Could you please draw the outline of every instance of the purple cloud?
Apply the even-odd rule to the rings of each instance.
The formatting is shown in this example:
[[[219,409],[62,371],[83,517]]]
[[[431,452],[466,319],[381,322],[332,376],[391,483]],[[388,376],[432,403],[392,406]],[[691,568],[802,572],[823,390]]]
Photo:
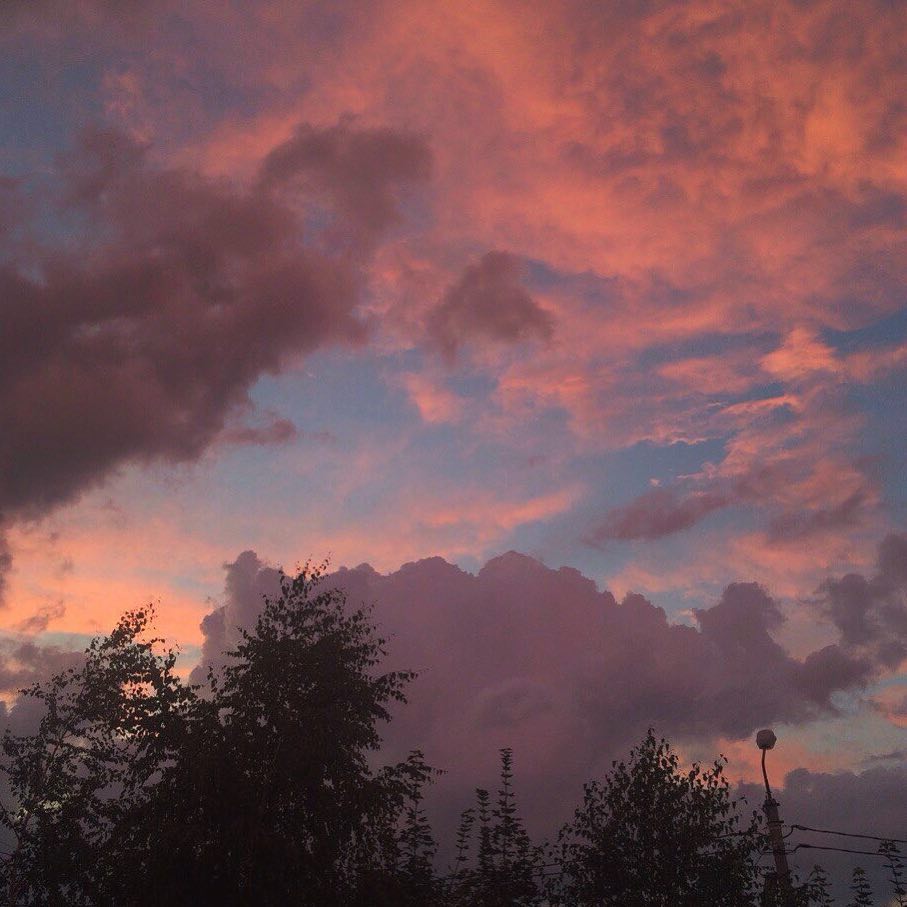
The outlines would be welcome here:
[[[45,228],[45,242],[39,242],[35,223],[18,225],[33,234],[27,255],[9,230],[0,245],[0,521],[40,515],[103,480],[117,466],[128,461],[196,459],[222,432],[228,415],[249,405],[248,389],[264,373],[278,373],[288,359],[331,342],[360,342],[366,330],[355,314],[364,250],[331,253],[314,247],[301,229],[312,200],[286,184],[292,175],[314,169],[331,191],[337,229],[372,240],[396,215],[394,187],[426,176],[428,151],[418,139],[386,130],[357,130],[346,124],[323,131],[301,126],[295,142],[277,149],[262,165],[267,179],[249,189],[210,179],[189,170],[154,165],[148,148],[113,130],[86,129],[74,150],[62,160],[58,176],[62,189],[52,213],[61,228]],[[245,435],[242,440],[268,442],[287,438],[287,424],[259,436]],[[0,576],[9,561],[8,550],[0,550]]]
[[[460,346],[472,340],[490,340],[496,342],[514,342],[532,338],[548,342],[554,334],[553,317],[538,305],[521,283],[518,260],[507,252],[493,251],[485,254],[479,262],[468,267],[459,278],[446,292],[442,300],[430,313],[427,326],[430,339],[449,360],[454,358]]]
[[[349,117],[330,129],[317,129],[307,124],[300,125],[292,138],[272,150],[263,161],[260,170],[260,184],[268,189],[297,184],[305,188],[309,196],[326,195],[340,215],[348,237],[366,243],[399,219],[397,193],[401,184],[417,179],[428,179],[432,158],[427,146],[420,138],[388,129],[356,129]]]
[[[591,541],[599,543],[609,540],[657,539],[679,532],[692,526],[710,513],[727,506],[732,501],[727,495],[713,492],[695,492],[682,497],[673,489],[657,488],[642,495],[626,506],[614,509],[608,516],[605,522],[592,533]]]
[[[885,538],[879,548],[876,574],[868,578],[854,573],[826,581],[820,588],[818,602],[821,609],[832,621],[840,632],[842,645],[850,652],[858,653],[885,668],[896,668],[907,655],[907,535],[892,533]]]
[[[757,727],[774,722],[799,722],[834,713],[833,692],[861,687],[872,675],[872,665],[834,645],[797,660],[771,637],[783,620],[776,602],[755,583],[730,585],[716,604],[696,611],[699,628],[669,624],[665,612],[639,595],[629,595],[621,602],[570,567],[553,570],[530,558],[512,552],[490,561],[474,576],[436,557],[407,565],[385,577],[366,565],[327,576],[326,584],[343,588],[352,604],[374,604],[374,616],[389,643],[388,668],[413,668],[421,673],[408,691],[409,701],[386,730],[386,747],[393,758],[415,745],[423,748],[433,763],[449,771],[438,787],[439,811],[452,816],[468,797],[468,790],[491,772],[498,747],[512,744],[520,757],[522,778],[532,790],[526,807],[538,820],[555,815],[576,788],[653,725],[674,738],[747,737]],[[250,627],[261,608],[263,594],[276,594],[279,573],[248,550],[228,567],[225,602],[205,618],[203,658],[192,679],[202,681],[208,664],[219,664],[222,651],[238,639],[238,627]]]
[[[811,511],[786,512],[772,519],[769,526],[769,537],[773,540],[792,540],[805,538],[816,533],[853,527],[859,523],[869,498],[868,488],[860,488],[842,501],[830,507],[821,507]]]
[[[293,421],[278,418],[263,427],[245,426],[228,429],[222,434],[222,440],[228,443],[237,444],[253,444],[258,445],[287,443],[299,437],[299,432]]]
[[[9,694],[38,682],[46,681],[54,674],[80,664],[84,657],[83,653],[65,649],[58,646],[45,646],[26,639],[7,638],[0,640],[0,691]]]

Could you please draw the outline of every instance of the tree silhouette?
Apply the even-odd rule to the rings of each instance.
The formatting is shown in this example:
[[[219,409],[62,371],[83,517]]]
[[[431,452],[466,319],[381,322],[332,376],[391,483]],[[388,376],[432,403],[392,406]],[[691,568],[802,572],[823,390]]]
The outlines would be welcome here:
[[[895,841],[883,841],[879,847],[879,852],[885,859],[884,866],[888,871],[895,898],[893,903],[900,907],[907,907],[907,891],[904,884],[904,871],[899,849]]]
[[[418,906],[436,903],[442,896],[442,885],[434,870],[433,861],[437,851],[437,845],[421,804],[423,798],[421,780],[417,779],[405,809],[405,817],[403,827],[398,836],[396,862],[397,872],[392,874],[397,881],[397,904]]]
[[[851,891],[853,896],[847,907],[873,907],[874,902],[872,890],[866,877],[865,871],[860,867],[856,867],[853,871],[852,876]]]
[[[832,907],[833,901],[829,887],[829,881],[826,873],[822,867],[815,864],[805,885],[803,891],[809,904],[819,907]]]
[[[380,670],[385,649],[366,609],[350,609],[341,593],[321,587],[322,568],[306,569],[294,577],[283,577],[279,596],[265,602],[261,615],[203,689],[185,685],[176,671],[176,654],[151,635],[153,608],[127,612],[109,636],[91,642],[80,664],[24,691],[22,701],[36,709],[32,731],[5,731],[0,764],[8,794],[0,808],[0,827],[11,840],[11,852],[0,855],[0,904],[19,905],[243,905],[321,907],[534,907],[547,905],[745,907],[766,902],[756,864],[764,845],[757,814],[746,820],[724,777],[724,760],[682,771],[676,753],[652,732],[602,780],[586,785],[582,803],[551,849],[533,844],[517,809],[512,750],[500,749],[500,783],[495,797],[482,788],[461,818],[453,867],[444,879],[435,870],[437,847],[424,810],[424,790],[434,773],[417,749],[404,762],[376,768],[381,726],[413,674]],[[827,878],[818,866],[797,893],[798,903],[829,904]],[[881,845],[899,904],[905,907],[902,864],[894,842]],[[854,907],[872,903],[865,876],[853,874]]]
[[[463,812],[457,835],[457,861],[448,885],[448,903],[481,907],[528,907],[542,902],[542,875],[544,860],[541,849],[534,845],[526,832],[518,811],[513,786],[512,750],[505,748],[500,750],[501,782],[494,807],[487,789],[476,789],[476,809]],[[478,823],[478,842],[475,868],[465,868],[466,857],[470,848],[470,838],[476,819]]]
[[[7,728],[2,741],[3,759],[0,763],[11,797],[0,809],[0,824],[14,840],[13,850],[0,865],[0,881],[9,903],[100,903],[119,867],[111,845],[130,818],[140,811],[163,765],[178,757],[185,733],[186,717],[196,695],[182,684],[174,672],[176,657],[172,650],[158,652],[160,639],[143,639],[153,617],[153,608],[128,611],[108,637],[94,640],[87,649],[83,664],[55,675],[48,683],[35,685],[20,692],[41,709],[37,727],[31,734],[16,734]]]
[[[91,643],[83,669],[66,672],[26,692],[45,708],[36,733],[3,738],[4,766],[13,799],[0,814],[17,843],[1,870],[9,903],[126,904],[266,904],[341,905],[399,903],[400,873],[413,872],[423,839],[414,852],[399,827],[432,773],[417,751],[404,763],[373,770],[369,758],[381,743],[378,724],[389,719],[388,704],[403,700],[410,673],[377,670],[385,650],[364,609],[349,611],[340,592],[320,589],[321,569],[305,570],[294,578],[284,577],[279,597],[267,602],[253,629],[245,632],[219,676],[212,673],[206,694],[184,686],[174,672],[175,654],[155,652],[159,640],[143,640],[150,616],[146,610],[128,614],[108,638]]]
[[[585,785],[583,803],[559,835],[559,852],[562,875],[550,894],[552,902],[565,905],[667,905],[685,907],[752,904],[757,899],[759,874],[756,860],[761,849],[757,815],[745,823],[737,802],[731,799],[722,758],[705,770],[697,763],[687,773],[680,770],[678,758],[665,739],[657,739],[651,729],[640,745],[633,749],[627,761],[612,762],[612,770],[604,780]]]

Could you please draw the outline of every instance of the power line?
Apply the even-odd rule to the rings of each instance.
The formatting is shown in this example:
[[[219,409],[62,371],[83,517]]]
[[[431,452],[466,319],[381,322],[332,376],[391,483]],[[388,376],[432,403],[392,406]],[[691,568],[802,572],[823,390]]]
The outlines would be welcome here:
[[[883,857],[887,855],[874,851],[868,851],[817,845],[805,843],[801,843],[794,846],[791,850],[786,852],[791,854],[800,849],[805,849],[829,851]]]
[[[907,845],[907,839],[901,839],[890,837],[845,832],[833,830],[815,828],[798,824],[792,824],[789,828],[818,833],[835,835],[887,842],[903,843]]]

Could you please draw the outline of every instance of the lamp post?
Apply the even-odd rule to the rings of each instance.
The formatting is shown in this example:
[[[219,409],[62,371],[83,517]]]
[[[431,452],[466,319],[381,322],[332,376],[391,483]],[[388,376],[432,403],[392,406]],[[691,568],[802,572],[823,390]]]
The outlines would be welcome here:
[[[771,729],[763,729],[757,733],[756,744],[762,751],[761,764],[766,794],[766,799],[763,805],[763,811],[766,817],[775,863],[775,875],[781,889],[781,899],[785,907],[793,907],[794,903],[792,885],[782,831],[782,826],[777,801],[773,798],[767,775],[765,760],[767,751],[773,748],[777,740],[776,736]]]

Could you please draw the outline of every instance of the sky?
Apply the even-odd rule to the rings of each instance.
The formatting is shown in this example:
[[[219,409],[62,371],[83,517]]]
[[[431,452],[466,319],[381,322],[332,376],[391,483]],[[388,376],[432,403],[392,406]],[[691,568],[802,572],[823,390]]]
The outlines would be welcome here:
[[[30,3],[10,0],[0,8],[0,682],[7,699],[140,602],[158,601],[159,631],[182,647],[186,672],[251,618],[274,569],[324,559],[393,633],[390,656],[424,670],[401,728],[444,761],[486,772],[499,746],[512,745],[529,778],[560,777],[552,791],[600,768],[653,724],[673,736],[691,759],[727,752],[733,777],[758,781],[754,729],[777,725],[776,772],[800,785],[861,784],[907,772],[907,391],[907,6],[888,0],[417,2]],[[454,688],[464,708],[452,725],[439,712]],[[557,810],[539,794],[536,815]]]

